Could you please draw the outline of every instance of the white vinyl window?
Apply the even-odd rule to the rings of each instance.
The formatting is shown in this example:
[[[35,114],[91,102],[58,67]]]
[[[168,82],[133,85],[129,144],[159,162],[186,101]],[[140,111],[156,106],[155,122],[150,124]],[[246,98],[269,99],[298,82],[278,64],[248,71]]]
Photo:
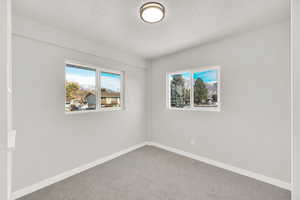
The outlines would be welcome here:
[[[73,63],[74,62],[66,62],[65,67],[65,113],[74,113],[98,111],[111,110],[121,110],[123,107],[123,72],[93,67],[85,65]]]
[[[191,70],[187,70],[178,72],[170,73],[167,74],[167,105],[169,109],[180,110],[191,110],[214,111],[221,111],[220,92],[220,67],[204,67]]]

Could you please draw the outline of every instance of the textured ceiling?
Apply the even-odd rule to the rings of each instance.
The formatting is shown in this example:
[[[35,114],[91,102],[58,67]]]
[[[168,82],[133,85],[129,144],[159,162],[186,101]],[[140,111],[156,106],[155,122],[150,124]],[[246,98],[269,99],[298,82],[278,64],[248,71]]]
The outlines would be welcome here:
[[[289,5],[289,0],[159,0],[166,8],[166,17],[161,23],[155,24],[145,24],[139,17],[139,7],[147,1],[144,0],[42,0],[13,0],[13,11],[18,15],[30,18],[80,35],[97,43],[109,45],[113,46],[125,51],[136,54],[145,58],[153,58],[172,53],[187,48],[230,35],[245,31],[251,30],[255,28],[286,19],[290,16]]]

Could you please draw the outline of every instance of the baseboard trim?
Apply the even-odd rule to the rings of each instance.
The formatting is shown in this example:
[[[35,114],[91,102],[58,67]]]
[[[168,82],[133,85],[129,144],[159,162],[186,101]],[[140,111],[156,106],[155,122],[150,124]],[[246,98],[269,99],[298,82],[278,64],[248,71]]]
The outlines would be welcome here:
[[[148,142],[144,142],[130,147],[123,150],[110,155],[99,159],[90,163],[86,164],[83,165],[70,170],[44,180],[32,185],[16,191],[12,193],[12,199],[16,199],[31,193],[48,186],[77,174],[84,171],[111,160],[144,146],[148,144]]]
[[[253,172],[243,169],[236,167],[217,161],[204,157],[193,154],[189,152],[187,152],[171,147],[157,143],[153,142],[148,142],[147,145],[148,145],[160,148],[165,150],[171,152],[202,162],[220,168],[239,174],[245,176],[273,185],[291,191],[291,184],[280,180],[269,177]]]

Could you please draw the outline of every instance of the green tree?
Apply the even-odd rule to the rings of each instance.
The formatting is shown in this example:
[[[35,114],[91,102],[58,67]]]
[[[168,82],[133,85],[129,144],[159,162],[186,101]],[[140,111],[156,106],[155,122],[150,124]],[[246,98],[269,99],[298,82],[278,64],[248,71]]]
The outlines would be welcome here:
[[[194,89],[194,103],[197,104],[205,103],[207,101],[208,95],[208,89],[207,89],[205,84],[204,82],[201,78],[197,78],[195,82]]]
[[[183,107],[185,105],[184,96],[185,96],[184,89],[184,80],[181,74],[177,75],[174,75],[172,80],[171,83],[171,105],[174,106],[179,107]]]
[[[67,101],[71,101],[70,100],[75,98],[76,95],[80,89],[80,87],[78,83],[74,82],[67,82],[66,85],[66,95]]]

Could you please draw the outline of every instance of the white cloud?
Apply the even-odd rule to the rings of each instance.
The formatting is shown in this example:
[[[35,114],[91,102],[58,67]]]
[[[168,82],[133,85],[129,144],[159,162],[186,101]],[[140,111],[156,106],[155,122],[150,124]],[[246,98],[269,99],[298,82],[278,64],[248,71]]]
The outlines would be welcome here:
[[[103,88],[107,88],[111,90],[118,91],[119,93],[120,89],[120,79],[118,78],[114,78],[103,76],[101,78],[101,87]]]
[[[66,76],[66,80],[69,82],[75,82],[79,83],[82,87],[95,87],[95,77],[83,76],[72,74],[67,74]]]

